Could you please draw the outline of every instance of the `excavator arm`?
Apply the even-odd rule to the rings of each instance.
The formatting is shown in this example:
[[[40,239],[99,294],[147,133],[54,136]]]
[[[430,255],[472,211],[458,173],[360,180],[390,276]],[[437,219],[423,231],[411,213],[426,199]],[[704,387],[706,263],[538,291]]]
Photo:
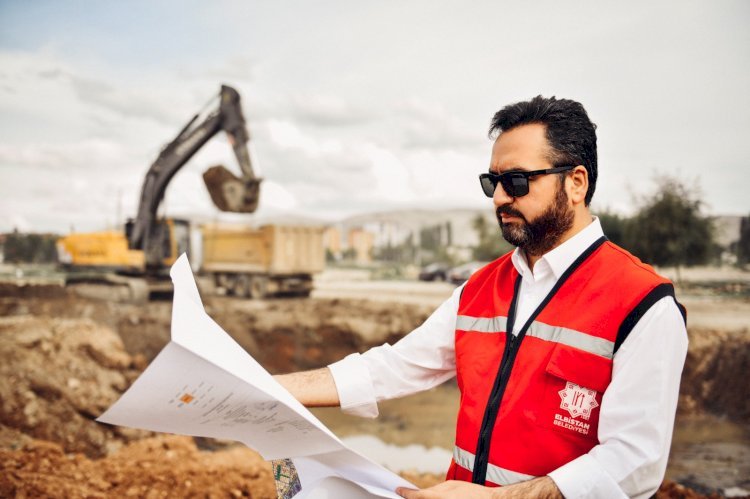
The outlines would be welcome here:
[[[165,146],[149,169],[143,183],[137,216],[129,224],[127,233],[129,248],[145,250],[147,263],[156,263],[161,253],[158,241],[157,229],[155,225],[157,210],[164,196],[167,186],[173,177],[190,158],[217,133],[223,130],[227,133],[241,170],[241,176],[237,177],[222,166],[215,166],[204,172],[204,180],[215,205],[222,211],[252,213],[257,209],[261,179],[255,176],[248,148],[249,135],[241,108],[238,91],[223,84],[219,97],[220,101],[218,109],[210,113],[199,123],[200,114],[196,114],[180,132],[174,140]]]

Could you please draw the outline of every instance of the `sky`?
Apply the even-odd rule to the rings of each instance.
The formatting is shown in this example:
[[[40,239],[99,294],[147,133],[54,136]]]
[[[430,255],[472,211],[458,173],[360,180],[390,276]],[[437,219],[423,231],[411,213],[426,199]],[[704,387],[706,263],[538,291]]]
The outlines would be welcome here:
[[[749,214],[750,171],[750,3],[745,0],[524,2],[486,1],[238,1],[0,1],[0,230],[68,232],[114,227],[136,212],[142,179],[163,145],[172,140],[187,121],[228,83],[239,90],[263,182],[258,219],[280,215],[334,220],[355,214],[399,209],[468,207],[493,209],[481,192],[476,175],[488,169],[492,141],[486,136],[491,116],[502,106],[540,94],[581,101],[598,128],[599,178],[592,208],[630,214],[655,187],[655,177],[669,174],[696,188],[711,214]],[[240,173],[226,137],[220,133],[186,164],[169,186],[161,214],[246,220],[219,214],[202,183],[202,171],[218,163]]]

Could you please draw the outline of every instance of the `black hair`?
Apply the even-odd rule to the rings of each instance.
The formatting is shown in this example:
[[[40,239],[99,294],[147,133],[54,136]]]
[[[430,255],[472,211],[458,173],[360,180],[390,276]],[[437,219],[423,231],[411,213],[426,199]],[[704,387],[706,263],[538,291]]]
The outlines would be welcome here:
[[[536,123],[546,125],[546,137],[552,151],[551,163],[555,166],[574,165],[583,165],[587,171],[589,183],[584,205],[589,206],[594,193],[598,174],[595,124],[589,118],[581,103],[567,99],[545,98],[540,95],[528,101],[519,102],[505,106],[493,116],[489,131],[491,138],[521,125]]]

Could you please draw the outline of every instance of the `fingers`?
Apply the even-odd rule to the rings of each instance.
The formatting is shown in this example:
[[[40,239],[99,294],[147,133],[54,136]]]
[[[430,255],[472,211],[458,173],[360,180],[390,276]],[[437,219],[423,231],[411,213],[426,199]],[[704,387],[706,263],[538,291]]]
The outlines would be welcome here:
[[[396,489],[396,493],[407,499],[446,499],[459,498],[463,499],[464,495],[455,495],[451,492],[455,489],[454,483],[450,481],[441,483],[426,489],[418,490],[400,487]]]
[[[411,489],[400,487],[396,489],[396,493],[406,499],[487,499],[492,497],[492,490],[479,485],[467,482],[450,480],[426,489],[420,490]]]
[[[396,493],[403,497],[407,499],[420,499],[421,495],[419,490],[404,488],[400,487],[396,489]]]

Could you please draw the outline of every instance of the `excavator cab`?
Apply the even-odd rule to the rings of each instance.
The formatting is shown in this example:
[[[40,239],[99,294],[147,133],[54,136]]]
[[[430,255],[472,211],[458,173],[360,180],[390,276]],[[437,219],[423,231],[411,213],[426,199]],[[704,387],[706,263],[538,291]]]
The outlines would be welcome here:
[[[151,226],[143,252],[145,256],[145,264],[150,274],[167,274],[170,267],[182,253],[189,253],[190,247],[190,224],[187,220],[171,218],[157,219]],[[128,239],[133,229],[134,220],[130,219],[125,226],[125,235]]]

